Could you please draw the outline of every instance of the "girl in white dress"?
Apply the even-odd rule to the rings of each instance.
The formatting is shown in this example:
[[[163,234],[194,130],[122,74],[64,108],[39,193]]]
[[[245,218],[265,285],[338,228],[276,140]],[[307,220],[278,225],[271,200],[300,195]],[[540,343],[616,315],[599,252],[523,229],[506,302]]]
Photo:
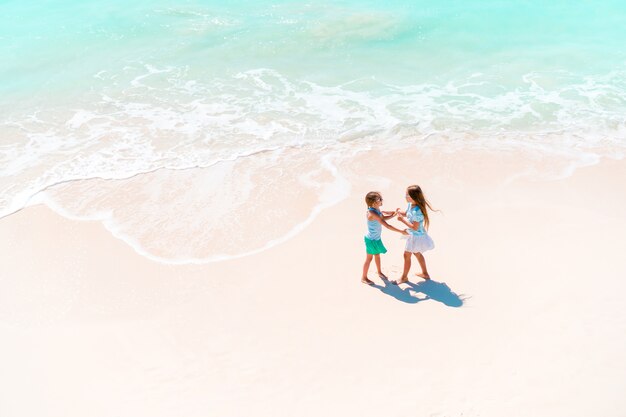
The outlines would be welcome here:
[[[421,273],[415,274],[427,280],[430,279],[423,253],[434,248],[434,242],[427,233],[429,224],[428,209],[433,210],[429,203],[425,198],[421,188],[417,185],[412,185],[407,188],[405,197],[409,204],[405,212],[401,212],[397,210],[398,216],[398,220],[404,223],[408,228],[409,236],[406,242],[404,257],[404,267],[403,274],[399,281],[393,281],[394,284],[404,283],[408,281],[408,275],[411,264],[411,254],[415,255],[421,267]]]

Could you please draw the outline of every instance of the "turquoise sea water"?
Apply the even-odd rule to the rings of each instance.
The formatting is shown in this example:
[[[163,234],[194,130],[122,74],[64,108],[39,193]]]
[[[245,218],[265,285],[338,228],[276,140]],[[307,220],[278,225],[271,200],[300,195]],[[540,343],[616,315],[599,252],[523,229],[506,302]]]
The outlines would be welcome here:
[[[501,1],[489,0],[428,2],[424,1],[340,1],[311,3],[294,1],[188,1],[184,2],[154,1],[123,2],[105,1],[5,1],[1,3],[0,52],[4,62],[0,78],[3,96],[19,98],[21,94],[71,92],[104,86],[94,82],[94,74],[103,71],[119,75],[126,66],[142,63],[158,67],[186,68],[188,78],[209,81],[214,77],[228,76],[258,68],[270,68],[290,78],[307,80],[325,85],[336,85],[364,77],[374,77],[381,82],[403,85],[438,84],[461,80],[480,72],[489,80],[508,88],[523,87],[522,76],[534,72],[568,72],[571,78],[552,77],[566,84],[586,76],[606,75],[624,66],[626,6],[623,1]]]
[[[205,167],[268,149],[291,147],[367,146],[370,142],[419,146],[421,140],[442,136],[461,145],[479,136],[483,147],[497,147],[514,139],[517,144],[543,145],[564,151],[573,149],[621,155],[626,146],[626,1],[512,1],[478,0],[454,1],[228,1],[64,1],[0,0],[0,214],[8,214],[26,205],[32,196],[53,184],[87,178],[124,178],[162,168]]]

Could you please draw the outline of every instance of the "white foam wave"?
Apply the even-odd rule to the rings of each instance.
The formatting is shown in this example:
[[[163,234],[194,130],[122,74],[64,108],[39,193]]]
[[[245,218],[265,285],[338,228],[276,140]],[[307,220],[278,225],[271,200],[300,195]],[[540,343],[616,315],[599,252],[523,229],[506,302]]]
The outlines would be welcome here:
[[[188,68],[162,67],[145,64],[138,66],[127,66],[118,74],[100,71],[93,76],[109,82],[99,93],[99,100],[86,100],[73,108],[39,108],[27,114],[10,113],[0,126],[0,216],[20,209],[39,191],[61,182],[89,178],[121,179],[162,168],[179,169],[202,167],[267,150],[303,146],[322,148],[368,147],[375,141],[391,146],[440,141],[440,146],[479,146],[499,148],[513,142],[531,147],[541,143],[550,148],[620,156],[626,147],[626,73],[617,71],[597,77],[578,77],[565,73],[530,73],[523,78],[524,87],[508,88],[477,72],[466,80],[441,85],[427,84],[399,86],[380,83],[373,79],[356,80],[342,85],[328,86],[288,78],[270,69],[257,69],[239,73],[230,78],[190,79]]]
[[[335,204],[349,195],[349,182],[340,174],[332,161],[337,157],[327,154],[317,158],[301,151],[290,155],[299,160],[295,165],[285,161],[281,167],[277,165],[278,159],[284,159],[284,150],[265,157],[263,162],[240,161],[219,164],[209,169],[199,169],[183,172],[165,171],[124,181],[78,181],[51,188],[37,196],[36,202],[45,204],[69,219],[99,221],[116,237],[128,244],[138,253],[152,260],[169,264],[202,264],[243,257],[261,252],[289,240],[303,230],[324,209]],[[294,207],[292,199],[310,201],[312,206],[298,213]],[[261,229],[265,235],[258,236]]]

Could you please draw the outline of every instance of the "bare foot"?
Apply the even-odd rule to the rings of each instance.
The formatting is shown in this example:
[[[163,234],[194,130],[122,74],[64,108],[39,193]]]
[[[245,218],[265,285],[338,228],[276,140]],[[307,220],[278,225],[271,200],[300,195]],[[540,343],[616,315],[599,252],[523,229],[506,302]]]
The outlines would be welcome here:
[[[388,278],[384,273],[380,272],[378,274],[380,278],[386,281],[388,280]]]
[[[416,273],[415,275],[419,277],[426,279],[424,280],[429,280],[431,279],[428,273]]]
[[[364,277],[361,279],[362,284],[363,283],[368,285],[372,285],[375,283],[369,279],[370,278]]]
[[[395,285],[399,285],[399,284],[408,282],[408,278],[407,277],[403,277],[399,280],[395,280],[391,282]]]

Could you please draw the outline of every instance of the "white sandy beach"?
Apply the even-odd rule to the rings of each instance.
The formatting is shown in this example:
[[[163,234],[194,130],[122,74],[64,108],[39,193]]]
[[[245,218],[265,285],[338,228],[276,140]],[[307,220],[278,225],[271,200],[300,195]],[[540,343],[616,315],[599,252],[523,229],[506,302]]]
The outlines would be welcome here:
[[[32,206],[0,220],[0,415],[49,417],[342,416],[620,417],[626,415],[626,311],[622,297],[626,290],[625,243],[626,161],[606,159],[559,179],[564,162],[513,152],[463,152],[441,154],[413,152],[365,153],[340,168],[351,185],[350,197],[323,211],[300,234],[265,251],[242,258],[197,265],[166,265],[142,256],[95,221],[67,220],[44,205]],[[383,193],[386,210],[404,206],[404,188],[418,182],[439,213],[432,213],[430,233],[437,246],[425,255],[433,281],[425,282],[413,275],[411,285],[391,286],[376,278],[373,264],[369,275],[378,284],[372,288],[359,283],[364,253],[364,194],[375,188]],[[383,229],[383,239],[390,252],[383,256],[383,269],[393,280],[401,272],[403,242],[398,235]],[[292,201],[294,211],[311,202],[305,198]],[[258,223],[259,235],[276,225]]]

